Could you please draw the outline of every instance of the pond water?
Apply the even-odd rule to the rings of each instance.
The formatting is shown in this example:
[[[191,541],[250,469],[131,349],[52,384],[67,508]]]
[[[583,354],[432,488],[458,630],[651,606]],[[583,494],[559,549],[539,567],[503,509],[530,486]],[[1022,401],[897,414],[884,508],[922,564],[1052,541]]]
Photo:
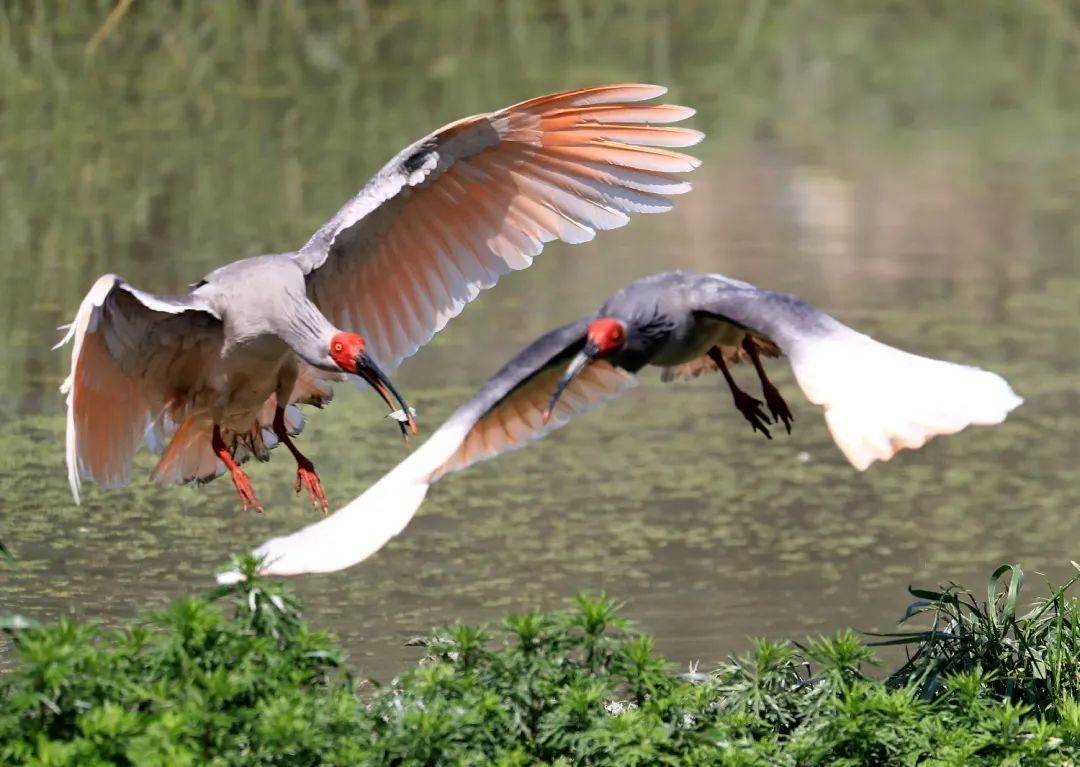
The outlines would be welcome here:
[[[529,448],[443,479],[403,535],[352,571],[293,580],[314,625],[338,631],[360,671],[384,680],[419,653],[403,641],[449,621],[487,621],[509,611],[558,606],[579,590],[608,591],[675,661],[712,663],[747,648],[749,636],[800,637],[839,629],[890,630],[907,603],[904,587],[954,580],[979,588],[995,565],[1009,560],[1060,581],[1080,554],[1080,486],[1075,477],[1080,409],[1080,132],[1076,43],[1059,40],[1053,23],[1024,17],[880,18],[858,6],[839,19],[816,16],[802,4],[594,3],[492,3],[454,13],[441,5],[344,3],[313,13],[294,3],[176,9],[157,3],[133,11],[86,51],[109,7],[0,9],[0,392],[0,534],[21,565],[0,572],[0,609],[48,620],[67,614],[113,622],[205,586],[229,556],[316,519],[307,501],[292,494],[293,465],[286,455],[250,470],[266,514],[242,513],[227,479],[199,489],[154,487],[143,475],[126,490],[89,489],[80,508],[70,498],[63,466],[62,381],[70,353],[49,350],[96,275],[113,270],[147,291],[175,292],[225,260],[297,246],[396,149],[451,119],[564,87],[615,80],[665,82],[671,100],[701,109],[691,124],[708,132],[692,191],[666,216],[640,218],[583,246],[550,245],[532,269],[505,278],[395,374],[429,432],[514,352],[544,330],[582,315],[632,278],[671,268],[714,271],[799,295],[859,329],[911,351],[987,367],[1003,374],[1027,401],[1002,427],[975,428],[856,474],[832,444],[819,411],[802,400],[783,362],[769,365],[797,415],[794,434],[767,441],[749,430],[719,379],[671,387],[647,375],[646,385]],[[406,454],[374,395],[342,387],[329,410],[312,413],[300,443],[318,467],[333,506],[343,505]]]

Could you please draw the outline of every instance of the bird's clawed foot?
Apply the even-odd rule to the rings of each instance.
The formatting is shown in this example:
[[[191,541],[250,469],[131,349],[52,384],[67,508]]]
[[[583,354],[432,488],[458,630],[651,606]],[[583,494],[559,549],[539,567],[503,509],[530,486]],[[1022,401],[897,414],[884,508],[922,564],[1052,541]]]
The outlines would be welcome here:
[[[212,432],[212,448],[217,456],[224,464],[230,474],[236,490],[242,502],[244,512],[251,506],[260,514],[264,511],[262,506],[256,498],[253,487],[249,478],[236,462],[222,437],[219,425],[215,423]]]
[[[777,388],[770,381],[762,381],[762,389],[766,404],[772,416],[773,422],[783,424],[788,434],[792,432],[792,425],[794,417],[787,404]]]
[[[764,397],[775,423],[783,423],[787,433],[791,434],[791,427],[794,417],[779,391],[768,378],[761,361],[757,345],[751,336],[747,335],[743,339],[741,344],[751,360],[760,380]]]
[[[322,488],[320,479],[316,473],[312,462],[297,449],[290,436],[285,421],[285,416],[283,408],[277,407],[273,424],[273,428],[276,435],[292,454],[297,462],[297,477],[293,490],[299,495],[302,487],[306,487],[314,508],[321,509],[324,515],[329,513],[329,505]]]
[[[761,401],[738,389],[732,390],[735,405],[751,425],[753,430],[760,431],[767,439],[773,439],[766,425],[772,423],[768,415],[764,412]]]
[[[322,488],[320,480],[311,461],[302,457],[298,459],[297,477],[294,487],[295,493],[300,494],[302,486],[307,488],[313,507],[317,509],[320,508],[325,516],[329,513],[329,505]]]
[[[264,509],[255,496],[254,490],[249,478],[244,471],[237,467],[231,470],[231,475],[234,485],[243,505],[243,510],[246,511],[250,505],[259,513],[263,513]]]
[[[753,430],[760,431],[767,439],[773,439],[766,425],[773,423],[762,409],[763,403],[740,389],[729,371],[721,349],[713,346],[708,352],[708,356],[714,361],[729,387],[732,393],[735,406],[751,424]]]

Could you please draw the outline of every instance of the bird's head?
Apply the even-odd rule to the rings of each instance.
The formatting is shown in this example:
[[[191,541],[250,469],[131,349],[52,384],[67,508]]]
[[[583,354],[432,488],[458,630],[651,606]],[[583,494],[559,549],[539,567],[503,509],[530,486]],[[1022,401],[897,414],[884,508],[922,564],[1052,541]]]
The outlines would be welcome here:
[[[364,340],[359,334],[350,332],[339,332],[330,339],[329,357],[337,367],[344,372],[361,377],[381,396],[393,412],[397,410],[391,396],[396,400],[406,420],[402,422],[403,433],[407,425],[413,434],[417,433],[417,426],[412,411],[389,379],[380,369],[368,353]]]
[[[627,341],[627,327],[622,321],[609,317],[602,317],[595,320],[589,325],[586,337],[587,341],[583,352],[587,354],[593,359],[605,357],[623,348]]]
[[[601,317],[591,322],[587,330],[585,345],[569,364],[555,389],[543,414],[543,421],[547,423],[561,394],[578,375],[595,360],[608,358],[624,349],[627,344],[628,328],[623,321],[610,317]]]

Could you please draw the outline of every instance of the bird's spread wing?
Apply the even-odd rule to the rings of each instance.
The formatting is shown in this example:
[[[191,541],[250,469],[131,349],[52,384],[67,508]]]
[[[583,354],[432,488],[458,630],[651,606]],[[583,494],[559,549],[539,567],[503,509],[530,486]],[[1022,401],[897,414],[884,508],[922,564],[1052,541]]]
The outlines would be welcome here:
[[[272,539],[254,552],[264,558],[263,573],[279,575],[335,571],[354,565],[375,553],[406,526],[422,503],[429,486],[447,472],[463,469],[474,463],[520,447],[568,422],[572,417],[615,396],[637,383],[636,376],[602,361],[593,361],[564,391],[548,423],[541,416],[563,370],[584,343],[590,318],[557,329],[539,338],[496,373],[417,450],[349,504],[323,520],[287,536]],[[234,582],[240,575],[234,571],[219,575],[220,582]]]
[[[480,292],[509,270],[526,268],[549,240],[576,243],[592,239],[596,231],[624,226],[632,213],[659,213],[671,208],[669,196],[689,191],[689,184],[671,175],[695,169],[699,160],[670,148],[694,145],[703,137],[698,131],[667,125],[691,117],[693,110],[680,106],[638,103],[663,95],[665,88],[652,85],[611,85],[558,93],[452,123],[405,149],[385,166],[315,234],[295,257],[308,274],[309,292],[314,302],[339,327],[361,333],[379,364],[391,369],[423,345]]]
[[[547,423],[543,422],[543,413],[560,377],[573,356],[584,347],[589,318],[555,330],[543,336],[517,355],[496,374],[439,429],[460,435],[459,446],[433,471],[432,480],[504,452],[517,449],[565,424],[575,416],[620,394],[637,383],[637,376],[601,360],[594,361],[564,390]]]
[[[63,340],[57,346],[73,341],[71,373],[60,388],[67,396],[66,460],[73,497],[78,501],[81,478],[90,478],[104,486],[124,485],[129,479],[132,457],[143,439],[159,450],[172,429],[180,422],[191,394],[203,386],[207,360],[219,352],[222,341],[222,323],[213,309],[197,296],[159,296],[137,290],[114,274],[100,277],[84,299]]]
[[[922,357],[883,344],[844,325],[832,317],[790,294],[762,290],[715,275],[703,276],[694,288],[695,311],[727,322],[774,341],[790,361],[800,387],[811,402],[823,406],[832,437],[853,466],[862,471],[878,460],[888,460],[903,448],[919,448],[935,435],[956,433],[971,424],[998,424],[1023,401],[999,375],[979,368]]]

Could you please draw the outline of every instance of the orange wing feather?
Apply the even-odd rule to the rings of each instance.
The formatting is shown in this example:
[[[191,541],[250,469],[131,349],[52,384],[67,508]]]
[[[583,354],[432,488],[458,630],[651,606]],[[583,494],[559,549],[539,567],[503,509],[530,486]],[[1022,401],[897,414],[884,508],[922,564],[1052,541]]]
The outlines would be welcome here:
[[[505,109],[456,121],[406,149],[311,239],[298,256],[309,270],[312,298],[337,325],[363,334],[373,355],[388,369],[416,351],[485,288],[491,287],[505,272],[528,267],[547,241],[558,239],[573,243],[591,240],[597,231],[626,225],[631,214],[668,211],[672,204],[668,196],[689,191],[689,184],[672,176],[696,168],[699,160],[671,148],[691,146],[703,138],[699,131],[668,125],[690,117],[694,110],[675,105],[638,103],[664,94],[664,87],[630,84],[585,88],[531,99]]]
[[[77,452],[84,473],[105,487],[124,485],[130,480],[131,459],[143,440],[147,425],[146,411],[134,405],[144,400],[142,380],[124,374],[114,363],[101,334],[90,332],[83,341],[79,363],[75,371],[71,394]]]
[[[222,343],[220,322],[210,309],[194,298],[171,298],[140,292],[110,273],[98,279],[84,299],[62,344],[73,340],[71,373],[60,388],[67,396],[66,462],[72,494],[78,503],[81,479],[88,478],[103,486],[121,486],[130,480],[132,459],[144,440],[159,451],[190,411],[193,397],[203,385],[207,360],[215,357]]]
[[[475,423],[462,440],[458,448],[429,479],[434,481],[445,473],[461,470],[477,462],[517,449],[563,425],[572,418],[614,397],[636,384],[637,376],[603,361],[594,361],[563,391],[548,423],[543,422],[543,413],[563,371],[563,366],[553,366],[540,371],[485,414]]]

